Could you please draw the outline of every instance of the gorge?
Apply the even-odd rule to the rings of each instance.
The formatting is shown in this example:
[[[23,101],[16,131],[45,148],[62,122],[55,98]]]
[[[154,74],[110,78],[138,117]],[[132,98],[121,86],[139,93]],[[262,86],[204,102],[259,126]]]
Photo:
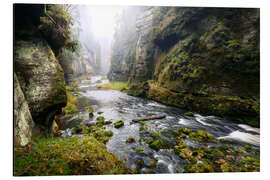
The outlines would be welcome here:
[[[115,26],[112,35],[100,36],[93,32],[94,26],[92,19],[96,14],[89,15],[91,9],[84,5],[14,4],[14,168],[14,176],[53,175],[131,174],[217,172],[233,172],[260,171],[260,10],[255,8],[217,8],[195,7],[148,7],[142,6],[112,7],[110,16],[115,15]],[[162,119],[137,120],[144,117],[164,115]],[[133,123],[134,118],[139,122]]]

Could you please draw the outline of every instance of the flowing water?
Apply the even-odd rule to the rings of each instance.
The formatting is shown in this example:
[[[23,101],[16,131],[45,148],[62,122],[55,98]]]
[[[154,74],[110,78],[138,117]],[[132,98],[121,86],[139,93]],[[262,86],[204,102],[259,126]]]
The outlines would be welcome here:
[[[180,109],[142,98],[130,96],[119,91],[113,90],[100,90],[95,87],[98,85],[108,83],[108,80],[100,76],[95,76],[90,80],[83,80],[79,86],[78,94],[82,95],[82,100],[85,101],[94,108],[95,112],[95,117],[99,116],[96,112],[104,112],[101,114],[106,120],[110,120],[113,122],[120,120],[124,121],[125,125],[118,129],[114,128],[113,125],[106,125],[106,129],[113,131],[113,135],[109,142],[106,144],[108,151],[114,154],[120,159],[126,162],[127,166],[132,169],[136,169],[136,164],[143,161],[143,165],[139,168],[141,173],[152,171],[156,173],[172,173],[181,172],[183,169],[183,161],[169,149],[167,149],[156,151],[150,148],[142,139],[150,138],[150,134],[144,131],[140,131],[139,129],[142,125],[138,123],[132,123],[132,119],[153,115],[166,114],[166,118],[158,120],[151,120],[147,121],[148,127],[147,125],[148,131],[161,131],[161,138],[174,144],[174,133],[179,127],[188,128],[194,130],[201,129],[205,129],[218,139],[222,138],[230,140],[231,143],[237,145],[244,143],[250,144],[252,148],[259,149],[260,139],[260,132],[258,128],[254,128],[243,124],[237,124],[229,120],[214,116],[207,116],[196,113],[194,117],[189,117],[184,115],[185,111]],[[80,112],[76,117],[68,118],[70,123],[66,126],[67,130],[65,131],[64,136],[68,136],[71,135],[70,129],[79,123],[79,118],[84,123],[91,121],[87,113],[83,111],[82,101],[79,107]],[[135,138],[136,143],[126,144],[126,140],[130,137]],[[157,166],[151,168],[150,164],[154,159],[157,163]],[[143,152],[136,152],[136,148],[143,148]],[[186,143],[190,146],[196,145],[191,141]],[[100,79],[101,83],[95,83]]]

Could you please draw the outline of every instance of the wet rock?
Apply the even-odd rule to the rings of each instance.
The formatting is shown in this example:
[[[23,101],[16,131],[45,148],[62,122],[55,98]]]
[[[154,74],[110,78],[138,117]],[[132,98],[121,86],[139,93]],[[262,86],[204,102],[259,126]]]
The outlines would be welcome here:
[[[194,113],[192,112],[186,112],[185,115],[188,116],[194,117]]]
[[[144,163],[146,167],[152,168],[156,166],[157,162],[156,160],[148,157],[147,157],[145,158],[144,159]]]
[[[126,141],[126,144],[129,144],[135,142],[135,139],[133,137],[129,137]]]
[[[142,168],[141,171],[142,174],[154,174],[156,173],[152,170],[147,168]]]
[[[94,115],[94,109],[90,106],[86,108],[88,109],[87,110],[89,114],[89,116],[91,119]]]
[[[121,120],[120,120],[116,122],[115,121],[114,126],[115,128],[119,128],[123,126],[124,126],[124,122]]]
[[[140,147],[136,147],[135,150],[137,153],[143,152],[144,150]]]
[[[95,126],[96,124],[97,123],[92,121],[90,122],[85,123],[85,126],[90,127],[91,126]]]
[[[163,149],[164,147],[164,149],[169,147],[171,145],[169,143],[159,138],[156,138],[154,141],[149,144],[149,148],[150,147],[155,150],[158,151],[159,149]]]
[[[65,130],[61,135],[61,137],[68,137],[72,136],[72,129],[69,128]]]
[[[112,123],[112,121],[104,121],[104,125],[107,125]]]

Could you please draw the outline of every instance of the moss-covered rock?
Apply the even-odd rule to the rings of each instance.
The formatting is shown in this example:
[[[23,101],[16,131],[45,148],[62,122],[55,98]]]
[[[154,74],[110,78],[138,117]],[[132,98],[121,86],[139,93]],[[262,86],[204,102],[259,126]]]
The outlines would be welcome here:
[[[65,82],[64,77],[64,73],[61,67],[52,50],[46,41],[38,34],[36,29],[33,26],[33,30],[37,33],[31,35],[31,38],[27,39],[16,39],[14,46],[14,54],[15,70],[23,92],[28,103],[31,108],[31,114],[33,118],[37,123],[50,125],[48,124],[52,122],[53,117],[57,112],[61,112],[61,108],[65,106],[67,101],[66,92]]]
[[[193,117],[194,115],[194,113],[192,112],[185,112],[186,117],[187,116],[189,116]]]
[[[160,149],[165,149],[170,147],[170,144],[167,142],[159,138],[157,138],[149,144],[149,147],[157,151]]]
[[[191,172],[195,173],[208,172],[236,172],[259,171],[259,158],[257,150],[251,150],[250,146],[244,145],[241,147],[232,146],[221,144],[211,147],[206,144],[211,143],[216,143],[217,141],[214,137],[210,135],[207,131],[203,130],[192,131],[186,128],[182,128],[178,130],[178,135],[175,140],[177,144],[174,148],[174,153],[178,155],[181,159],[185,160],[184,172]],[[190,147],[185,142],[188,138],[193,139],[193,140],[206,143],[205,145],[196,146]],[[251,164],[247,164],[250,159]],[[182,137],[183,133],[187,136]]]
[[[94,114],[94,109],[90,106],[87,107],[87,112],[89,113],[89,117],[93,117],[94,116],[93,112]]]
[[[143,152],[144,150],[142,148],[138,147],[136,147],[135,150],[137,153]]]
[[[123,126],[124,126],[124,122],[121,120],[120,120],[116,122],[115,121],[114,126],[115,128],[119,128]]]
[[[133,137],[129,137],[126,141],[126,144],[128,144],[132,143],[136,141]]]

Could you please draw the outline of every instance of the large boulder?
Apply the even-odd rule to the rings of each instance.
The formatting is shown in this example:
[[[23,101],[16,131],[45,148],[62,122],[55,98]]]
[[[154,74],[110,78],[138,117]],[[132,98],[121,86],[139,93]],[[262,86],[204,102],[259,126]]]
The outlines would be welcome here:
[[[28,144],[31,140],[32,134],[32,130],[34,126],[34,123],[31,116],[27,102],[22,91],[18,80],[16,74],[14,74],[14,145],[17,146],[24,146]]]
[[[16,38],[14,46],[14,56],[15,70],[23,92],[28,103],[33,119],[39,124],[48,125],[52,122],[53,116],[61,111],[61,108],[65,106],[67,101],[65,84],[64,77],[64,73],[61,67],[52,50],[46,41],[37,32],[34,28],[31,28],[34,33],[30,35],[32,37],[27,39],[28,35],[22,36],[25,38]]]

